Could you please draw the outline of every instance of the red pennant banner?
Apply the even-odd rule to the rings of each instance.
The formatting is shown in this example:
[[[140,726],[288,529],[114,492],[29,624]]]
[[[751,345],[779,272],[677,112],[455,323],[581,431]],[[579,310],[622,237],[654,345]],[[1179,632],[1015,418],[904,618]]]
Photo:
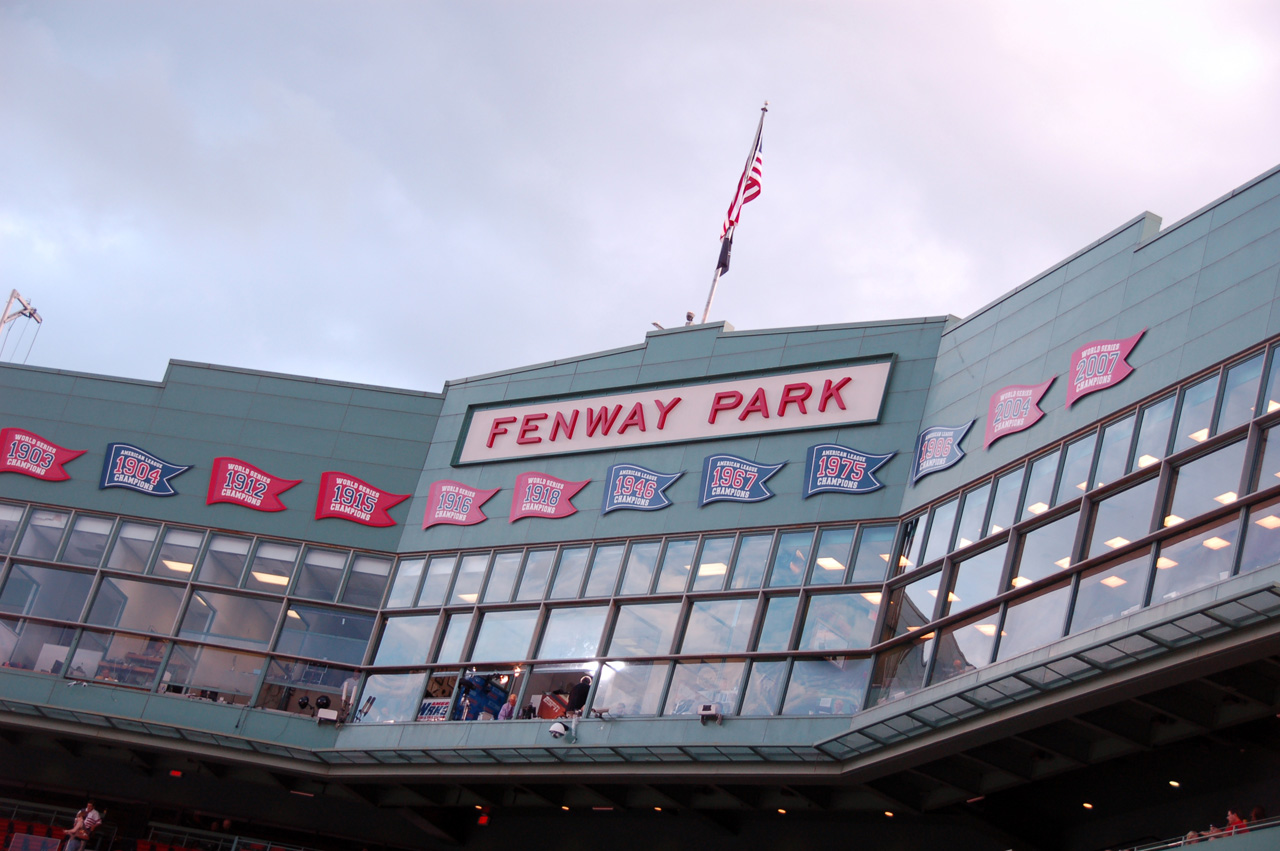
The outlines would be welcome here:
[[[524,517],[537,517],[557,519],[573,515],[577,510],[570,499],[591,481],[569,482],[539,472],[527,472],[519,475],[516,479],[509,522],[513,522]]]
[[[335,471],[327,471],[322,474],[315,515],[316,519],[339,518],[369,526],[386,527],[395,525],[396,521],[388,515],[388,510],[409,498],[408,494],[394,494],[375,487],[351,475]]]
[[[990,400],[985,435],[984,448],[988,447],[1000,438],[1030,428],[1044,415],[1038,403],[1056,378],[1055,376],[1044,383],[1037,385],[1017,385],[1005,387],[993,394]]]
[[[1119,383],[1134,370],[1127,362],[1127,358],[1147,329],[1129,338],[1117,340],[1100,340],[1089,343],[1076,350],[1072,355],[1068,373],[1069,381],[1065,403],[1068,408],[1078,399],[1090,393],[1106,389]]]
[[[298,484],[302,480],[288,480],[277,477],[239,459],[227,457],[220,457],[213,460],[210,482],[206,503],[210,504],[225,502],[237,504],[260,511],[272,512],[286,510],[286,506],[279,500],[279,495]]]
[[[62,481],[71,478],[62,466],[83,454],[87,450],[72,450],[57,445],[25,429],[11,427],[0,430],[0,472],[13,472],[48,481]]]
[[[459,525],[474,525],[489,519],[481,510],[481,506],[498,492],[498,488],[487,490],[479,489],[451,480],[439,480],[431,484],[422,528],[426,529],[438,524]]]

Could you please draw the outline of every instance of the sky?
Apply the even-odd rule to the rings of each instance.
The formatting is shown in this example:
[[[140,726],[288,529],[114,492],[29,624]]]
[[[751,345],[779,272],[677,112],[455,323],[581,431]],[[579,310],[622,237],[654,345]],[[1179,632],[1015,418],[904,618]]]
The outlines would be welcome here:
[[[751,2],[674,2],[221,0],[0,3],[0,297],[17,288],[45,320],[12,325],[0,361],[158,381],[171,358],[416,390],[441,391],[444,381],[641,343],[654,322],[675,328],[690,310],[701,316],[714,271],[720,231],[766,99],[763,193],[743,210],[730,272],[722,278],[709,318],[743,330],[971,313],[1148,209],[1171,224],[1280,163],[1280,5],[1268,0],[1003,2]]]

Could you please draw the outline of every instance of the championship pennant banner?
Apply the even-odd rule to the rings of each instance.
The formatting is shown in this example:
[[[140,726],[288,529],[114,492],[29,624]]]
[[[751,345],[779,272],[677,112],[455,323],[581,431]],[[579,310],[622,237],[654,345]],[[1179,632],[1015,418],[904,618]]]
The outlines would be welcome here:
[[[71,450],[53,443],[25,429],[11,427],[0,430],[0,472],[13,472],[48,481],[62,481],[71,478],[62,466],[87,452],[85,450]]]
[[[543,473],[528,472],[521,474],[516,478],[509,523],[525,517],[541,517],[551,519],[558,519],[572,515],[578,511],[570,499],[591,481],[569,482]]]
[[[440,524],[469,526],[480,523],[489,518],[481,511],[481,506],[498,492],[499,488],[485,490],[474,488],[456,481],[448,480],[439,480],[431,484],[423,524],[424,529]]]
[[[897,453],[874,455],[836,444],[820,444],[809,448],[806,461],[804,499],[818,493],[831,492],[854,494],[870,493],[885,486],[872,474]]]
[[[316,509],[316,519],[339,518],[369,526],[380,527],[394,526],[396,521],[388,515],[388,510],[409,498],[408,494],[394,494],[375,487],[353,476],[335,471],[327,471],[322,474]]]
[[[190,465],[185,466],[172,464],[135,446],[122,443],[110,443],[107,447],[99,489],[118,487],[153,496],[172,496],[178,494],[169,480],[191,469]]]
[[[1147,328],[1132,337],[1119,340],[1100,340],[1089,343],[1076,350],[1072,355],[1068,373],[1069,379],[1065,406],[1069,408],[1078,399],[1090,393],[1106,389],[1119,383],[1134,370],[1126,361]]]
[[[971,420],[962,426],[934,426],[926,429],[918,436],[911,474],[911,481],[913,485],[924,476],[941,471],[953,466],[966,456],[960,444],[976,420]]]
[[[298,484],[302,480],[287,480],[271,475],[244,461],[228,457],[214,458],[206,504],[224,502],[238,504],[256,510],[270,512],[281,511],[287,508],[279,499],[279,495]]]
[[[618,509],[627,509],[647,511],[659,510],[672,504],[663,491],[683,475],[683,471],[671,474],[660,473],[634,464],[618,464],[610,467],[607,475],[602,514]]]
[[[1056,378],[1055,376],[1038,385],[1014,385],[1003,388],[991,396],[987,418],[984,447],[985,449],[1002,437],[1025,430],[1035,424],[1043,415],[1038,403]]]
[[[713,455],[707,457],[704,463],[701,488],[700,507],[716,501],[757,502],[771,498],[774,494],[763,483],[784,466],[786,462],[775,465],[764,465],[732,455]]]

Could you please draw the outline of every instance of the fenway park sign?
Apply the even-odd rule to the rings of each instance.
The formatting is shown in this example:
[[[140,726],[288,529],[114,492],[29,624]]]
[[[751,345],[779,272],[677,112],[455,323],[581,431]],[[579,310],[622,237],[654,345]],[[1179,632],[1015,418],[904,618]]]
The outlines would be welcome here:
[[[473,409],[461,436],[455,463],[463,464],[695,440],[714,439],[766,432],[849,425],[877,420],[890,373],[891,360],[798,373],[776,375],[497,408]]]

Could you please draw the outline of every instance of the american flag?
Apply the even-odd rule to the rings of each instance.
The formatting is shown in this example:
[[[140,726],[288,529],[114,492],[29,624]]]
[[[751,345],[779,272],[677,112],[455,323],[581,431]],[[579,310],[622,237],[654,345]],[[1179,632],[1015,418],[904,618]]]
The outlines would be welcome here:
[[[762,138],[760,132],[758,132],[753,156],[743,173],[723,224],[721,239],[738,223],[741,213],[742,206],[756,198],[761,193],[762,167]]]

